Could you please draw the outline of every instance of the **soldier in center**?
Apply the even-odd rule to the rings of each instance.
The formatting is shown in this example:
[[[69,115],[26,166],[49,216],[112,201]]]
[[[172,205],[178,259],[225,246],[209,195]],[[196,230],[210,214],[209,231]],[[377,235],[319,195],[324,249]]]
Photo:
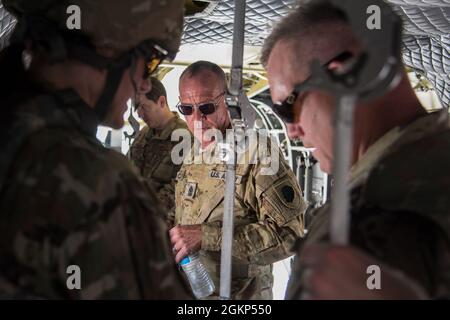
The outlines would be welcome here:
[[[261,161],[238,162],[236,169],[236,185],[234,207],[234,232],[231,295],[231,299],[272,299],[272,289],[273,283],[272,264],[293,255],[291,249],[296,239],[304,235],[304,214],[306,207],[296,177],[284,159],[281,150],[276,146],[273,158],[278,162],[278,170],[270,174],[263,174],[263,166]],[[175,227],[169,230],[176,261],[180,262],[185,256],[199,251],[201,259],[214,282],[216,290],[212,297],[218,298],[220,279],[220,257],[221,253],[223,205],[225,193],[224,181],[225,175],[225,164],[217,161],[185,161],[193,159],[187,156],[178,174],[175,195],[176,208],[175,219]],[[185,116],[188,126],[198,143],[200,154],[217,147],[218,142],[211,139],[204,133],[209,129],[218,129],[224,136],[231,125],[225,101],[227,86],[226,77],[223,71],[218,65],[205,61],[199,61],[190,65],[181,75],[179,86],[180,96],[179,111]],[[266,147],[271,145],[269,139]],[[264,147],[258,144],[257,148]]]
[[[156,77],[150,77],[152,90],[145,94],[141,94],[137,103],[137,111],[139,116],[146,124],[140,131],[133,143],[131,147],[128,155],[130,159],[139,170],[141,174],[154,189],[162,205],[166,208],[168,213],[166,219],[169,225],[173,226],[174,197],[175,179],[176,175],[179,170],[181,165],[175,164],[172,160],[171,154],[173,147],[178,143],[171,140],[172,134],[175,130],[182,129],[188,131],[186,123],[179,117],[177,112],[172,112],[168,105],[167,98],[167,94],[163,84]]]

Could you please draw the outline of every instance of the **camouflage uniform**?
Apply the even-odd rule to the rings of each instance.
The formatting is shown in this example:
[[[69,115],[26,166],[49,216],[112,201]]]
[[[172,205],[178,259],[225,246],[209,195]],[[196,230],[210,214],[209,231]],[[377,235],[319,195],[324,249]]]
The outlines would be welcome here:
[[[26,297],[30,295],[47,298],[79,298],[88,299],[111,298],[144,298],[163,299],[187,297],[170,251],[166,227],[156,197],[132,168],[126,158],[117,152],[103,148],[95,136],[98,123],[92,109],[81,101],[72,90],[52,95],[43,95],[36,97],[18,108],[13,132],[2,156],[2,169],[9,167],[0,201],[0,295],[12,297]],[[70,265],[79,265],[82,277],[82,289],[70,291],[66,286],[66,268]]]
[[[74,46],[83,51],[70,52],[71,58],[99,68],[107,73],[104,89],[94,109],[86,104],[73,89],[50,92],[34,82],[22,66],[14,65],[21,77],[12,77],[14,85],[11,90],[0,95],[1,104],[8,108],[10,122],[2,130],[2,151],[0,157],[0,298],[98,299],[103,298],[126,299],[169,299],[190,297],[177,271],[169,245],[168,232],[158,200],[123,155],[104,148],[95,137],[97,126],[111,110],[111,101],[126,69],[132,68],[138,57],[147,59],[151,53],[152,41],[160,40],[167,53],[177,51],[180,42],[183,6],[181,0],[168,2],[131,0],[111,2],[104,0],[91,1],[83,0],[64,1],[48,0],[37,2],[25,0],[3,0],[5,7],[16,15],[18,20],[11,47],[6,48],[4,52],[23,47],[24,41],[29,41],[46,55],[49,64],[62,62],[68,59],[68,46]],[[84,37],[76,41],[63,35],[61,28],[66,32],[67,8],[69,4],[81,5]],[[81,269],[81,289],[69,290],[68,285],[72,264]],[[98,45],[121,54],[118,61],[98,55],[91,46]],[[15,63],[22,52],[8,58]],[[9,60],[0,60],[3,68]],[[62,84],[56,81],[45,87]],[[81,52],[90,54],[83,58]]]
[[[162,130],[149,129],[147,125],[141,130],[130,148],[129,157],[139,170],[142,175],[153,188],[156,192],[156,194],[162,205],[170,212],[174,212],[175,201],[174,191],[175,193],[175,179],[181,165],[175,165],[171,158],[171,153],[172,149],[179,141],[171,141],[171,135],[174,130],[179,129],[184,129],[189,132],[186,122],[181,119],[175,111],[174,116]],[[173,223],[173,216],[168,219]]]
[[[245,163],[236,165],[236,186],[234,216],[235,226],[233,248],[231,295],[233,299],[272,299],[272,288],[273,284],[272,263],[288,257],[292,254],[291,248],[298,237],[303,236],[303,227],[305,204],[296,177],[285,161],[279,149],[275,148],[278,153],[275,158],[279,161],[279,171],[272,175],[261,175],[263,165],[259,158],[256,164]],[[176,195],[176,210],[175,223],[181,225],[202,224],[202,239],[200,255],[215,284],[216,290],[213,298],[219,295],[220,274],[221,232],[223,212],[225,164],[206,164],[212,162],[209,158],[202,164],[195,164],[192,157],[187,157],[177,176]],[[251,159],[250,153],[259,151],[248,149],[247,159]],[[193,162],[189,165],[186,160]]]
[[[394,128],[373,144],[351,170],[350,182],[352,202],[350,240],[351,244],[378,259],[382,262],[400,270],[423,286],[432,298],[450,298],[450,198],[447,193],[450,188],[450,125],[448,112],[445,110],[421,117],[405,127]],[[327,205],[317,211],[308,230],[308,236],[305,241],[299,241],[298,258],[295,262],[286,297],[290,299],[300,299],[304,289],[302,285],[303,268],[301,260],[302,247],[309,244],[329,240],[329,206]]]

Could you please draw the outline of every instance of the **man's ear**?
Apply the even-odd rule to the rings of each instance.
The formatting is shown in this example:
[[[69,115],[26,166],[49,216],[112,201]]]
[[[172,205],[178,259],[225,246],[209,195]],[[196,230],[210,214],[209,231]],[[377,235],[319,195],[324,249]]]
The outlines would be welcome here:
[[[354,58],[354,54],[349,51],[346,51],[328,63],[327,68],[330,70],[337,72],[344,72],[349,68],[351,61],[355,61],[351,58]]]
[[[160,96],[158,99],[158,104],[160,107],[161,108],[165,108],[165,107],[167,104],[167,100],[164,96]]]
[[[332,61],[327,67],[328,69],[333,71],[340,70],[342,69],[343,65],[343,63],[338,61]]]

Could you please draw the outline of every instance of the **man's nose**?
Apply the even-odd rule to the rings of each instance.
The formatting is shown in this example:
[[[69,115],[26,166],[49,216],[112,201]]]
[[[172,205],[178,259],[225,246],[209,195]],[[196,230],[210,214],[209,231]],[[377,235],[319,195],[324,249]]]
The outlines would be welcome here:
[[[194,121],[201,121],[203,118],[204,117],[200,111],[197,107],[194,107],[193,110],[193,117]]]
[[[286,123],[287,132],[290,139],[293,140],[302,139],[303,135],[304,137],[304,132],[300,125],[296,123],[291,123],[293,124],[288,123],[287,125]]]
[[[142,118],[142,109],[140,105],[139,105],[136,110],[139,117]]]

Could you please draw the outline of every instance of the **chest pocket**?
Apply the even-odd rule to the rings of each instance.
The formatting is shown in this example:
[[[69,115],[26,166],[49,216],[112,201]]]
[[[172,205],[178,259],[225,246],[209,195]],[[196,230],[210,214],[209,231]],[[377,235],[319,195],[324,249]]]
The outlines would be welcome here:
[[[205,181],[212,186],[211,192],[205,195],[203,199],[199,199],[202,203],[199,209],[198,216],[194,223],[202,223],[206,221],[222,221],[223,217],[223,203],[225,196],[225,170],[210,170],[207,177],[205,177]],[[244,201],[239,194],[243,193],[239,191],[246,187],[245,186],[246,177],[242,176],[238,170],[236,172],[234,210],[235,218],[245,214],[246,210],[243,206]]]
[[[195,223],[198,224],[205,222],[211,215],[214,210],[223,202],[224,198],[224,186],[222,183],[222,187],[217,187],[212,195],[208,196],[208,199],[205,200],[199,209],[198,217],[195,219]],[[218,213],[220,215],[212,217],[212,221],[217,220],[222,220],[222,214]]]
[[[165,141],[158,141],[156,142],[147,144],[145,152],[146,157],[145,162],[144,176],[164,184],[169,183],[176,178],[177,173],[180,168],[180,165],[175,165],[172,161],[171,157],[172,143]]]
[[[223,203],[225,195],[225,166],[206,166],[193,165],[182,168],[177,175],[177,184],[176,188],[177,200],[177,213],[176,222],[183,224],[200,224],[206,221],[210,222],[223,220]],[[244,202],[241,196],[245,187],[245,183],[248,177],[244,176],[237,169],[236,176],[235,211],[235,216],[238,217],[245,215],[246,210],[243,204]],[[195,187],[195,195],[188,191]]]
[[[141,142],[132,145],[130,150],[131,158],[136,167],[138,168],[140,173],[143,174],[143,172],[145,161],[144,153],[145,147],[144,149],[145,144]]]
[[[187,189],[188,182],[186,176],[186,170],[183,168],[181,168],[176,175],[175,182],[176,180],[175,191],[175,224],[188,224],[182,218],[186,219],[186,215],[190,215],[192,209],[192,205],[193,201],[185,199],[184,194],[186,187]]]

